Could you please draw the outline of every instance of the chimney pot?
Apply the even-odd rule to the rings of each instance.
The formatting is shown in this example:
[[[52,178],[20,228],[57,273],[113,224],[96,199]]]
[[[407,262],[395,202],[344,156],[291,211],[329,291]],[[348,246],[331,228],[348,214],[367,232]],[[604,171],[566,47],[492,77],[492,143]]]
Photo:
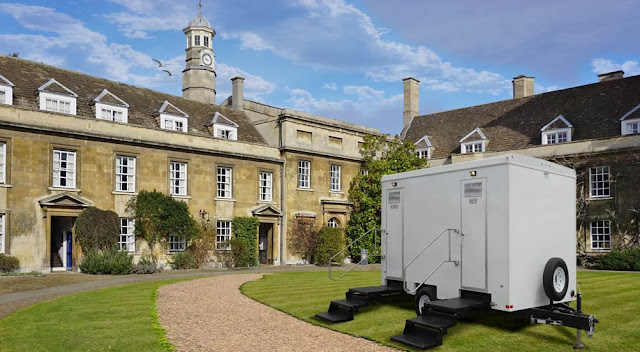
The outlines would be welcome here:
[[[514,77],[512,81],[513,89],[513,99],[530,96],[534,95],[534,83],[535,77],[527,76],[523,75],[519,75]]]
[[[612,80],[620,79],[624,77],[624,71],[620,70],[616,71],[606,73],[598,74],[598,78],[599,82],[611,81]]]
[[[412,77],[408,77],[403,79],[404,91],[404,99],[403,122],[403,127],[407,125],[411,120],[411,119],[419,114],[419,85],[420,81]]]
[[[245,77],[236,76],[236,77],[231,78],[232,84],[232,108],[238,110],[243,110],[244,108],[243,88]]]

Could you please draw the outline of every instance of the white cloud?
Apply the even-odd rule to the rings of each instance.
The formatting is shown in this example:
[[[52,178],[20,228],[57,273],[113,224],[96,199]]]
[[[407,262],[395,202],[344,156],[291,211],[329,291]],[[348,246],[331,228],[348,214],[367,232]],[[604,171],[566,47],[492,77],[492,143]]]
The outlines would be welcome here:
[[[334,82],[330,82],[332,83],[327,83],[322,86],[322,88],[332,90],[337,90],[337,84]]]
[[[625,71],[625,76],[629,76],[636,75],[640,74],[640,66],[639,62],[635,61],[627,61],[621,64],[608,59],[598,58],[592,60],[592,71],[597,74],[606,73],[621,70]]]
[[[261,77],[251,74],[239,68],[221,63],[217,63],[216,67],[217,77],[217,102],[219,103],[231,95],[231,84],[230,79],[236,76],[245,77],[244,90],[243,94],[245,98],[259,102],[264,102],[263,96],[271,93],[275,90],[276,86],[274,83],[269,82]]]
[[[182,29],[194,15],[194,8],[187,6],[187,4],[181,1],[169,0],[156,0],[152,1],[140,0],[110,0],[111,2],[116,3],[126,8],[130,12],[116,12],[105,14],[104,17],[109,22],[117,25],[119,31],[123,33],[126,37],[141,39],[149,39],[154,38],[147,32],[162,30],[175,30]]]

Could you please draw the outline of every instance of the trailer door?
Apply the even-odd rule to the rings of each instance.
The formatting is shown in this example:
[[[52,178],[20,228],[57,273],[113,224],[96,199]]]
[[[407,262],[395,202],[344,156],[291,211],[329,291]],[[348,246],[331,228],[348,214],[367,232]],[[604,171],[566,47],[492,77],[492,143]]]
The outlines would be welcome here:
[[[486,257],[486,179],[475,179],[461,182],[461,230],[463,235],[462,244],[463,242],[461,257],[461,277],[462,287],[466,289],[486,290],[486,266],[487,268]]]
[[[402,276],[403,255],[402,251],[403,229],[403,221],[402,202],[403,204],[402,190],[399,189],[387,190],[386,199],[386,227],[383,236],[383,254],[385,257],[385,269],[387,278],[401,280]]]

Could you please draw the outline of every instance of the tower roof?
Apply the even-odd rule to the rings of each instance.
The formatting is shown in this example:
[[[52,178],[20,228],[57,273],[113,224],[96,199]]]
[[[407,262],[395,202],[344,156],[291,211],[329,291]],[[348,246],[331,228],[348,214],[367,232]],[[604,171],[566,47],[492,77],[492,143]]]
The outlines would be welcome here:
[[[198,12],[197,16],[190,21],[187,26],[187,28],[192,27],[204,27],[211,28],[209,21],[205,19],[202,15],[201,11],[198,11]]]

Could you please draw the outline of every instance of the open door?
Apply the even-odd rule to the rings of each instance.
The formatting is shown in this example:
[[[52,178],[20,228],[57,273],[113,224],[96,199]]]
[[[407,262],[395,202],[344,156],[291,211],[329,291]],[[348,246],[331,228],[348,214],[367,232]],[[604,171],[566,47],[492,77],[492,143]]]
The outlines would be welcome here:
[[[478,291],[485,291],[487,286],[487,275],[486,271],[487,267],[486,244],[486,179],[476,179],[468,181],[461,181],[461,229],[463,236],[463,244],[461,258],[461,280],[463,288]]]

